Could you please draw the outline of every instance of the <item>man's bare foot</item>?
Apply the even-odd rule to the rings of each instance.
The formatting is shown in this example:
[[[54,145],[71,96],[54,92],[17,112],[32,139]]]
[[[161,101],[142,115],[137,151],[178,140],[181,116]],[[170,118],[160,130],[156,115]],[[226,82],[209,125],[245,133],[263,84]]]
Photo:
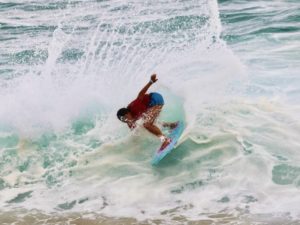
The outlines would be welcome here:
[[[177,127],[178,123],[179,122],[175,122],[173,123],[163,123],[163,127],[167,127],[171,129],[173,129]]]
[[[158,150],[161,151],[165,148],[165,147],[171,143],[172,139],[170,138],[166,138],[164,142],[162,144],[160,149]]]

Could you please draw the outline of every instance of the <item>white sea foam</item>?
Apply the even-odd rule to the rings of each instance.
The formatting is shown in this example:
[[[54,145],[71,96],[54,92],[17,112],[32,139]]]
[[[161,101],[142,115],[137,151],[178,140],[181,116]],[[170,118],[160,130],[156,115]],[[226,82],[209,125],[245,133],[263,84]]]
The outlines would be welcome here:
[[[268,61],[270,54],[265,57],[254,40],[246,46],[238,42],[229,46],[221,37],[222,28],[217,1],[159,1],[136,1],[70,2],[66,5],[57,3],[57,9],[45,9],[48,13],[29,9],[40,4],[28,2],[16,7],[20,21],[8,14],[1,12],[4,18],[1,22],[19,27],[22,32],[16,35],[16,41],[6,41],[5,54],[11,54],[15,65],[7,63],[5,69],[13,68],[8,77],[1,78],[0,99],[1,195],[1,208],[11,209],[15,206],[52,212],[88,211],[115,217],[133,217],[140,220],[150,218],[169,220],[179,214],[192,219],[204,218],[211,213],[223,213],[236,215],[261,214],[278,214],[299,217],[298,197],[300,173],[299,162],[299,116],[294,116],[298,105],[292,107],[289,102],[297,100],[297,95],[286,95],[299,89],[296,85],[280,83],[282,70],[274,72]],[[127,127],[116,119],[115,113],[118,108],[125,106],[132,100],[155,71],[160,79],[150,90],[163,93],[166,103],[160,119],[169,121],[183,119],[187,125],[182,142],[162,164],[157,167],[150,166],[151,156],[160,143],[141,128],[129,134]],[[275,58],[297,45],[295,39],[290,46],[274,48]],[[231,4],[225,2],[223,7],[224,15]],[[225,24],[226,31],[232,29],[229,24]],[[245,32],[244,27],[236,27],[241,32]],[[25,31],[32,28],[34,35]],[[269,83],[267,77],[276,79]],[[291,69],[291,80],[295,70]],[[12,32],[6,36],[15,37]],[[33,53],[27,58],[28,51]],[[254,60],[262,60],[255,64]],[[274,47],[271,43],[268,48]]]

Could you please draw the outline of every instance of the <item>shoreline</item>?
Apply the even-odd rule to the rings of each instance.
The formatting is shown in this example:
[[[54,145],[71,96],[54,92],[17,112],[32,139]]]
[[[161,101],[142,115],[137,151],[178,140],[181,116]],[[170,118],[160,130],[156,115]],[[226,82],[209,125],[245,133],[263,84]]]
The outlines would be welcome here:
[[[57,225],[61,224],[64,225],[68,224],[79,225],[141,225],[180,225],[184,224],[191,225],[211,225],[234,224],[251,225],[255,224],[266,225],[296,225],[300,224],[300,220],[294,220],[288,217],[275,217],[274,215],[258,214],[253,215],[249,214],[234,216],[229,214],[219,213],[207,215],[207,219],[189,219],[180,215],[167,215],[165,219],[147,219],[141,221],[135,218],[125,217],[110,217],[99,214],[87,212],[80,213],[74,212],[67,212],[47,213],[36,210],[17,209],[16,211],[0,211],[0,219],[1,225],[37,225],[41,224],[50,225]]]

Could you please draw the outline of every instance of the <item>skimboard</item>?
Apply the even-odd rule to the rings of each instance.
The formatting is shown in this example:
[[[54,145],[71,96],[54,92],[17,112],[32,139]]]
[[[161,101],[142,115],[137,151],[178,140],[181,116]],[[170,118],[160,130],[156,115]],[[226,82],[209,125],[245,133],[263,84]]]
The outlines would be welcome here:
[[[181,135],[184,129],[184,125],[182,121],[178,121],[178,123],[177,125],[171,132],[168,136],[171,140],[171,141],[165,148],[161,149],[161,147],[157,150],[152,160],[152,165],[157,165],[161,159],[162,159],[176,147],[177,142]]]

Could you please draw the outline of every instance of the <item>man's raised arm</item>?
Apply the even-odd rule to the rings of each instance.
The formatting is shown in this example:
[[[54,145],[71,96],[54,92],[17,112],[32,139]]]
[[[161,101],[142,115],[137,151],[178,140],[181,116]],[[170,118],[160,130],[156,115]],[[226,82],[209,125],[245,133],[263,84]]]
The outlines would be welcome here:
[[[144,88],[139,92],[138,97],[139,98],[141,98],[142,99],[146,93],[150,86],[158,80],[156,77],[156,74],[152,74],[154,75],[151,75],[150,81],[146,84]]]

